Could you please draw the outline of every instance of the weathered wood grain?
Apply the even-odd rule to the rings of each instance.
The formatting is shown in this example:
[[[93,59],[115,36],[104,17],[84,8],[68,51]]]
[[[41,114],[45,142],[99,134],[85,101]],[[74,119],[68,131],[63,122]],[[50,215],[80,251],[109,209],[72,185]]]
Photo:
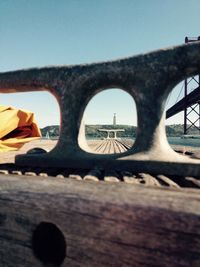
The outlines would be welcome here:
[[[42,222],[51,223],[58,227],[64,236],[67,245],[65,258],[62,266],[72,267],[99,266],[106,267],[119,266],[171,266],[200,266],[200,199],[199,190],[153,188],[140,185],[128,185],[124,183],[114,183],[78,181],[71,179],[59,179],[53,178],[4,175],[0,175],[0,259],[2,267],[11,267],[61,266],[57,264],[51,265],[45,264],[35,257],[32,247],[32,238],[34,230]]]

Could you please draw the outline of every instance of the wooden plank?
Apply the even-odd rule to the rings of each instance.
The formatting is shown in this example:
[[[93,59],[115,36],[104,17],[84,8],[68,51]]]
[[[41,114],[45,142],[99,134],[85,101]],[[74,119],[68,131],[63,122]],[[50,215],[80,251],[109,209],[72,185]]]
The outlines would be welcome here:
[[[146,266],[150,267],[161,266],[200,266],[200,199],[199,190],[191,189],[172,189],[156,188],[140,185],[129,185],[125,183],[109,183],[101,182],[95,183],[84,181],[77,181],[73,179],[64,179],[11,175],[0,175],[0,254],[1,266],[29,267],[44,266],[98,266],[102,267],[117,266]],[[40,248],[45,260],[40,261],[41,255],[36,254],[37,245],[32,246],[32,239],[36,240],[36,232],[42,224],[45,228],[39,233],[39,243],[43,245],[44,231],[51,233],[45,237],[48,241]],[[63,265],[55,261],[57,256],[61,255],[64,249]],[[62,235],[66,241],[62,244]],[[49,224],[53,227],[51,232]],[[51,243],[54,249],[51,251]]]

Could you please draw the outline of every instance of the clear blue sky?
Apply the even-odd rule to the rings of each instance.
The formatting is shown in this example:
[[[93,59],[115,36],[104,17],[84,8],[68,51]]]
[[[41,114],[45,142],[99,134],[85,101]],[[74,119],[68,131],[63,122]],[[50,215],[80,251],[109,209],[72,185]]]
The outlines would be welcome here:
[[[50,65],[73,64],[96,62],[125,57],[183,43],[185,36],[200,36],[200,0],[194,0],[98,0],[16,0],[0,0],[0,72],[26,68]],[[125,124],[136,124],[136,112],[132,105],[133,100],[128,95],[117,90],[108,90],[94,97],[86,110],[85,119],[86,123],[112,123],[113,112],[117,112],[117,122]],[[0,94],[1,105],[13,105],[17,107],[31,110],[35,112],[40,127],[52,124],[59,124],[59,116],[58,105],[52,96],[46,92],[10,94]],[[172,119],[167,123],[182,123],[179,115]],[[175,94],[172,98],[176,98]]]

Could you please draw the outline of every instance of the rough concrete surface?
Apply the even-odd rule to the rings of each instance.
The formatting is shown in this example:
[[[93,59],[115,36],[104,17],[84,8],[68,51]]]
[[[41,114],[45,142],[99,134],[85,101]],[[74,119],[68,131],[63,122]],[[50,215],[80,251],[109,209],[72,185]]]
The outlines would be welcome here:
[[[164,110],[167,97],[173,88],[182,80],[187,77],[197,75],[200,71],[200,41],[195,43],[187,44],[119,60],[82,65],[54,67],[37,68],[4,73],[0,73],[0,93],[7,93],[29,91],[47,90],[52,93],[56,98],[60,106],[61,114],[61,128],[59,141],[55,147],[51,152],[44,155],[28,155],[16,157],[16,163],[41,166],[74,167],[78,162],[80,168],[92,167],[95,165],[105,168],[110,168],[133,169],[157,172],[157,173],[176,174],[177,172],[189,175],[198,175],[200,172],[200,167],[199,160],[193,159],[177,154],[169,145],[166,137],[164,124],[165,116]],[[105,89],[117,87],[122,89],[129,93],[135,100],[137,109],[138,125],[137,137],[133,147],[123,154],[105,155],[95,155],[88,150],[84,141],[84,135],[80,129],[83,113],[90,99],[97,93]]]

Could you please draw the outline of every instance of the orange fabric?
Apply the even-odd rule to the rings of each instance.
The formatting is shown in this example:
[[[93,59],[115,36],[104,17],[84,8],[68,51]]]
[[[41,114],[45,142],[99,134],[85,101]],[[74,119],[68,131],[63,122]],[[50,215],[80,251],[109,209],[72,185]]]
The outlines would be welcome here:
[[[25,110],[17,109],[7,106],[0,106],[0,152],[10,151],[15,150],[17,150],[22,147],[24,143],[31,141],[40,137],[41,137],[41,133],[39,128],[37,125],[35,118],[34,113]]]

